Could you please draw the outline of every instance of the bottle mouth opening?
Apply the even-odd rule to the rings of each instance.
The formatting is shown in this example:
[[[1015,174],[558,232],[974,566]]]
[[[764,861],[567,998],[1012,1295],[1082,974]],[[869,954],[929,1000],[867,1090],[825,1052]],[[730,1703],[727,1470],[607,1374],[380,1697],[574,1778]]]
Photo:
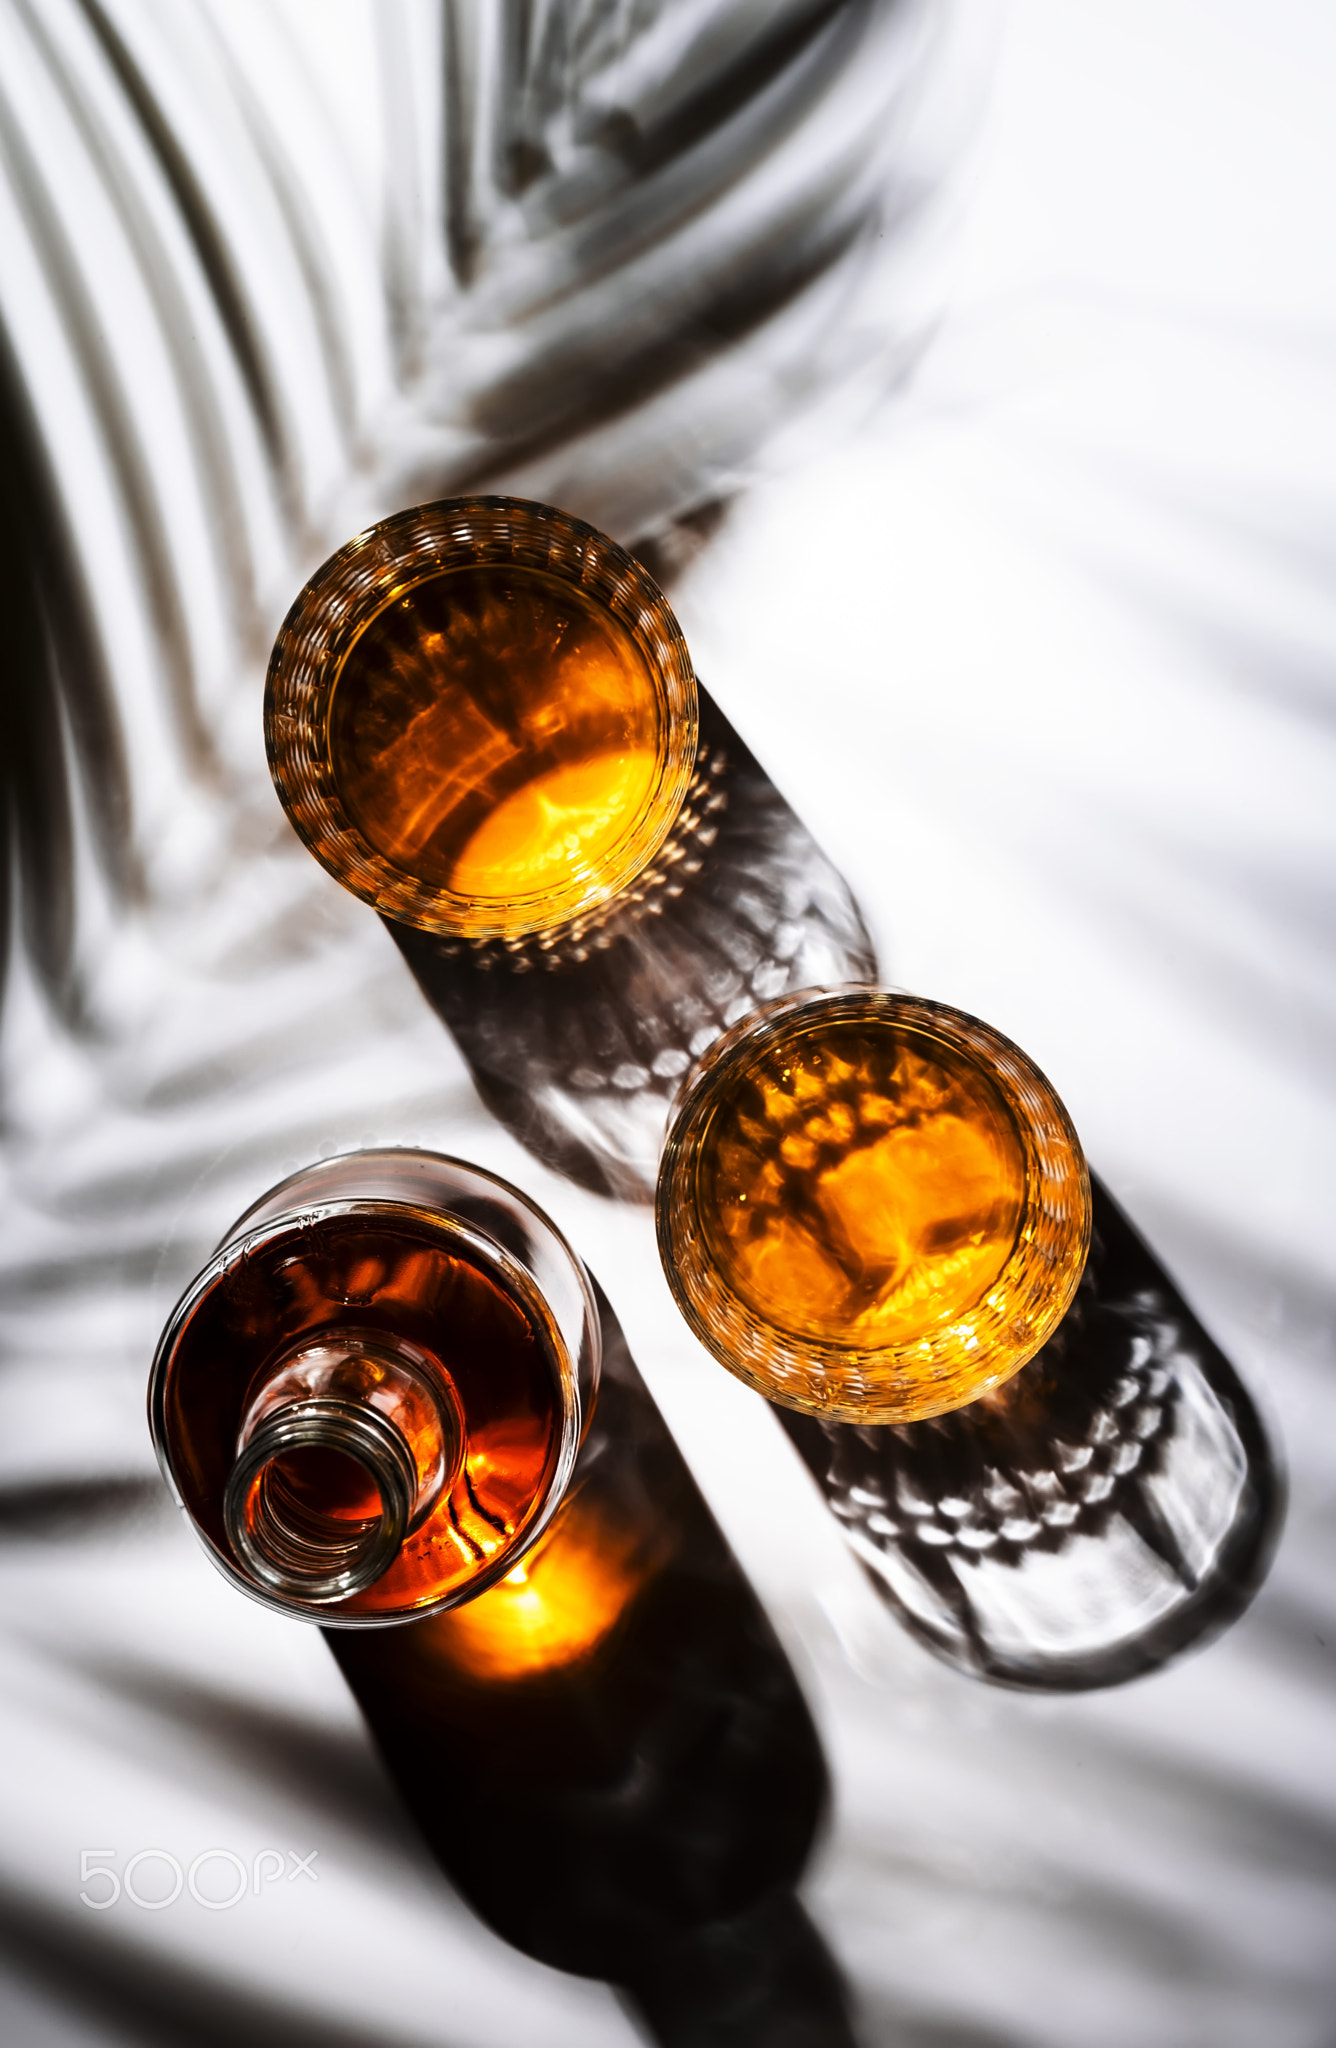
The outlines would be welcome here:
[[[394,1561],[409,1530],[418,1489],[418,1474],[410,1444],[395,1423],[375,1407],[335,1397],[319,1397],[291,1402],[261,1422],[238,1453],[224,1492],[223,1513],[228,1542],[243,1569],[267,1590],[315,1604],[342,1601],[374,1584]],[[343,1484],[320,1489],[328,1504],[318,1506],[303,1496],[302,1463],[314,1453],[341,1463]],[[368,1511],[367,1493],[375,1493],[378,1505]]]

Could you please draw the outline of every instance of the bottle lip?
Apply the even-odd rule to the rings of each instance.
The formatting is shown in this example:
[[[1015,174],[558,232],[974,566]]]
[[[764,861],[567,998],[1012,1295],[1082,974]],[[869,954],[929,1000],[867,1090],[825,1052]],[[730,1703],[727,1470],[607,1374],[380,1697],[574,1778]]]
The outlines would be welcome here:
[[[605,534],[557,508],[516,497],[478,496],[443,500],[395,513],[354,537],[317,569],[294,601],[276,639],[266,679],[264,722],[270,772],[289,820],[310,851],[345,888],[393,920],[437,934],[482,939],[514,939],[560,929],[614,898],[652,861],[671,831],[693,775],[698,738],[697,685],[684,637],[667,600],[642,565]],[[630,634],[644,658],[659,702],[660,741],[654,786],[625,834],[591,872],[536,895],[486,902],[421,880],[374,848],[349,814],[338,786],[329,744],[330,709],[339,675],[357,639],[378,614],[415,587],[458,569],[503,564],[554,577],[579,589]]]
[[[793,992],[757,1009],[714,1042],[685,1076],[673,1109],[656,1188],[656,1232],[665,1275],[679,1307],[698,1338],[719,1362],[773,1402],[833,1420],[879,1425],[929,1419],[993,1391],[1028,1362],[1056,1330],[1078,1286],[1091,1239],[1091,1201],[1088,1170],[1078,1136],[1060,1099],[1043,1073],[1013,1041],[967,1012],[884,987],[852,984]],[[970,1333],[998,1368],[961,1395],[957,1353],[962,1319],[909,1341],[861,1345],[800,1333],[763,1318],[721,1272],[699,1222],[697,1178],[701,1148],[713,1114],[728,1092],[769,1049],[818,1025],[870,1020],[901,1027],[981,1062],[1003,1099],[1025,1154],[1025,1194],[1009,1267],[1024,1241],[1026,1283],[1007,1301],[977,1303]]]
[[[417,1474],[410,1448],[395,1424],[372,1407],[327,1396],[294,1401],[265,1420],[239,1451],[224,1491],[222,1521],[235,1557],[244,1560],[251,1577],[276,1595],[316,1605],[346,1599],[376,1583],[397,1555],[413,1518]],[[318,1558],[267,1510],[264,1489],[271,1465],[288,1454],[313,1447],[338,1451],[359,1463],[376,1485],[381,1506],[369,1525],[352,1531],[332,1556],[326,1541]],[[261,1541],[254,1523],[268,1524],[269,1541]]]
[[[148,1422],[159,1466],[173,1498],[218,1570],[239,1590],[268,1608],[327,1627],[378,1627],[404,1624],[472,1599],[509,1573],[545,1531],[562,1501],[594,1409],[601,1367],[601,1322],[588,1273],[560,1230],[535,1204],[501,1177],[450,1156],[413,1148],[378,1148],[330,1157],[289,1175],[244,1211],[174,1306],[156,1348],[148,1383]],[[435,1600],[389,1611],[347,1613],[322,1602],[308,1604],[257,1585],[195,1520],[176,1474],[167,1408],[171,1368],[180,1341],[201,1301],[225,1274],[296,1224],[315,1224],[343,1217],[390,1213],[452,1236],[471,1260],[492,1271],[503,1290],[516,1295],[548,1348],[561,1396],[561,1438],[545,1497],[521,1536],[466,1583]],[[427,1202],[385,1192],[311,1199],[313,1184],[351,1170],[373,1181],[376,1170],[423,1168],[450,1181],[462,1197],[493,1198],[520,1208],[559,1261],[563,1276],[575,1284],[566,1320],[579,1317],[580,1331],[568,1334],[533,1274],[484,1227]]]

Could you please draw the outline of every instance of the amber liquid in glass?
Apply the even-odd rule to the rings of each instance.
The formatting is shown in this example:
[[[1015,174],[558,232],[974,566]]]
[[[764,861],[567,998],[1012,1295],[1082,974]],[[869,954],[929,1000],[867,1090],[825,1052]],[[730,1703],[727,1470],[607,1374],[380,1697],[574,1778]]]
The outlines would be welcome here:
[[[1051,1086],[1021,1051],[978,1019],[914,997],[870,989],[805,993],[742,1022],[707,1053],[668,1134],[656,1198],[660,1249],[669,1283],[699,1338],[721,1362],[770,1398],[795,1408],[861,1423],[902,1423],[947,1413],[1008,1380],[1056,1329],[1079,1281],[1089,1240],[1089,1187],[1079,1141]]]
[[[299,1346],[348,1335],[409,1345],[462,1423],[463,1445],[455,1476],[381,1578],[341,1603],[340,1613],[367,1615],[428,1604],[467,1587],[523,1538],[547,1498],[560,1451],[563,1412],[558,1371],[548,1340],[524,1305],[444,1225],[386,1210],[379,1214],[319,1217],[283,1228],[259,1248],[238,1256],[196,1305],[175,1349],[164,1402],[177,1482],[192,1517],[217,1549],[229,1555],[221,1504],[242,1418],[275,1361]],[[286,1500],[310,1515],[343,1524],[378,1512],[374,1484],[354,1459],[312,1446],[276,1460]]]
[[[598,873],[645,809],[656,786],[661,751],[660,710],[652,677],[629,632],[576,587],[536,571],[507,564],[483,564],[420,582],[373,618],[345,656],[328,713],[330,752],[341,801],[367,841],[384,858],[424,883],[485,903],[536,902]]]
[[[696,1173],[701,1222],[713,1257],[739,1296],[759,1315],[795,1334],[846,1345],[876,1346],[915,1338],[924,1327],[965,1313],[997,1281],[1013,1250],[1025,1197],[1025,1163],[1022,1145],[1003,1099],[984,1073],[948,1049],[852,1022],[767,1049],[708,1123]]]

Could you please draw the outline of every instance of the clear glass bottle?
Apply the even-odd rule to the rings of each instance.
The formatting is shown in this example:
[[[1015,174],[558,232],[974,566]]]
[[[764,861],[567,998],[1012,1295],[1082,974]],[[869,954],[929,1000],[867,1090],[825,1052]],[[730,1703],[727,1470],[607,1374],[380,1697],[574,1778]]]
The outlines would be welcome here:
[[[686,1083],[660,1168],[658,1227],[665,1272],[687,1319],[716,1358],[769,1397],[875,1585],[915,1635],[962,1670],[1020,1688],[1069,1691],[1121,1681],[1161,1664],[1235,1619],[1264,1577],[1283,1514],[1283,1489],[1268,1439],[1245,1387],[1100,1182],[1090,1180],[1072,1124],[1044,1076],[998,1032],[947,1007],[884,991],[816,991],[774,1005],[718,1041]]]
[[[340,549],[299,594],[273,652],[266,701],[266,735],[276,787],[295,828],[336,879],[379,909],[428,999],[457,1039],[487,1105],[545,1163],[603,1193],[650,1202],[672,1097],[691,1060],[734,1020],[788,989],[875,974],[872,946],[850,891],[699,684],[671,609],[642,566],[605,536],[552,508],[502,497],[447,501],[396,515]]]
[[[425,1152],[380,1150],[333,1159],[289,1178],[243,1216],[171,1315],[149,1386],[153,1435],[168,1478],[213,1561],[245,1593],[322,1627],[408,1809],[456,1888],[501,1936],[550,1966],[610,1980],[663,2048],[718,2038],[768,2043],[786,2025],[821,2048],[853,2048],[841,1978],[794,1894],[828,1798],[824,1758],[806,1705],[775,1634],[700,1496],[634,1364],[610,1306],[553,1226],[524,1197],[483,1171]]]
[[[392,1623],[452,1605],[504,1577],[548,1526],[568,1486],[598,1384],[600,1327],[583,1268],[550,1222],[519,1193],[481,1170],[424,1151],[368,1151],[322,1162],[285,1179],[240,1219],[174,1310],[158,1348],[150,1383],[150,1427],[168,1481],[216,1565],[246,1592],[269,1605],[334,1625]]]

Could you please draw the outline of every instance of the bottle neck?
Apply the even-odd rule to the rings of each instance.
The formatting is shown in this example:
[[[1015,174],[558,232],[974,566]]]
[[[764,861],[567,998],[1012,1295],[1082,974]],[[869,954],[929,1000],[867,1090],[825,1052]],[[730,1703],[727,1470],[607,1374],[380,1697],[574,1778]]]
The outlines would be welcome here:
[[[385,1334],[335,1330],[303,1343],[266,1369],[245,1410],[223,1504],[227,1540],[244,1572],[263,1590],[309,1604],[341,1601],[373,1585],[390,1568],[407,1538],[457,1477],[464,1451],[463,1420],[449,1377],[415,1348]]]

